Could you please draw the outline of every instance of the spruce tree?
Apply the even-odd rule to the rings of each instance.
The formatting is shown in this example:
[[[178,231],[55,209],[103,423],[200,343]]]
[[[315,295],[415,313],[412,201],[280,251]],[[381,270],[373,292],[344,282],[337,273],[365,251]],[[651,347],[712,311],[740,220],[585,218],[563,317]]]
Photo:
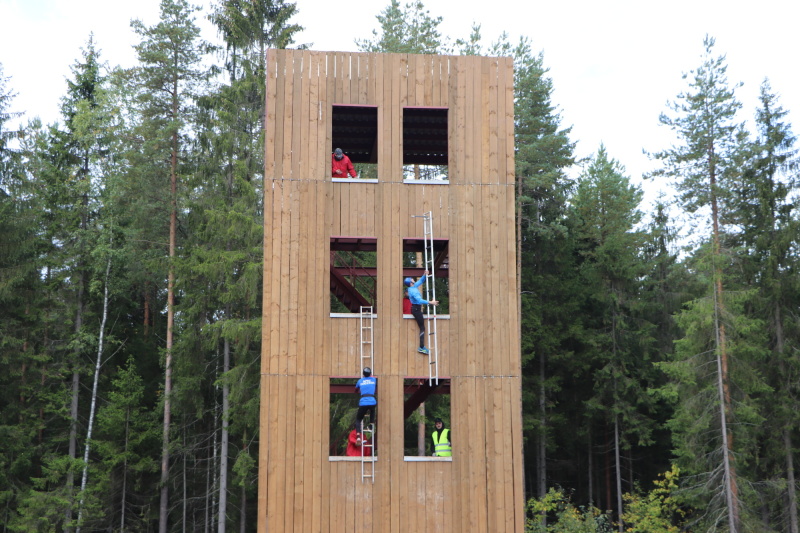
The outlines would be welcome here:
[[[614,494],[606,504],[622,517],[623,491],[634,489],[634,480],[649,479],[669,467],[666,460],[658,461],[659,470],[650,462],[633,459],[651,452],[660,411],[648,389],[660,383],[660,375],[651,363],[658,357],[656,327],[649,312],[644,290],[646,277],[652,267],[644,253],[648,237],[640,227],[642,191],[629,180],[622,165],[610,156],[602,144],[579,177],[575,193],[570,199],[569,228],[575,239],[581,290],[580,335],[574,357],[588,363],[584,404],[586,423],[596,433],[607,433],[609,464],[613,466]]]
[[[763,398],[762,410],[766,422],[762,427],[760,477],[785,479],[785,491],[772,489],[767,485],[760,491],[764,502],[786,499],[783,505],[763,505],[761,513],[778,523],[789,522],[789,531],[798,532],[797,501],[794,472],[795,414],[800,407],[795,399],[798,393],[796,381],[793,377],[799,370],[796,358],[790,354],[798,348],[798,326],[792,318],[800,290],[797,280],[800,225],[797,215],[798,198],[790,192],[798,187],[796,139],[787,120],[787,114],[766,79],[760,89],[760,105],[756,113],[757,138],[750,144],[748,162],[735,188],[736,213],[732,216],[743,230],[736,236],[745,284],[758,292],[753,311],[767,324],[768,346],[771,354],[761,369],[773,390]]]
[[[217,531],[225,531],[230,521],[228,499],[233,493],[229,476],[231,449],[240,448],[238,473],[250,481],[253,473],[242,465],[253,463],[247,440],[258,433],[258,398],[251,395],[253,388],[258,388],[261,320],[261,284],[263,245],[263,162],[266,48],[289,46],[300,27],[290,22],[297,9],[294,3],[259,0],[222,1],[212,17],[224,40],[224,70],[228,80],[200,99],[198,109],[198,137],[195,146],[203,160],[187,184],[191,189],[188,206],[186,254],[178,263],[179,287],[187,296],[179,306],[187,327],[175,351],[182,354],[179,365],[193,366],[202,365],[218,369],[211,380],[214,401],[222,405],[218,413],[219,443]],[[240,526],[247,522],[247,503],[249,483],[239,478]],[[198,390],[207,376],[194,375],[195,384],[186,391]],[[216,413],[210,405],[205,412]]]
[[[510,55],[514,57],[515,156],[518,290],[520,297],[521,350],[523,370],[523,418],[525,430],[533,444],[526,447],[526,465],[534,471],[525,477],[534,480],[534,493],[542,498],[547,490],[547,451],[554,444],[547,439],[552,433],[554,396],[560,386],[559,374],[548,366],[554,357],[567,356],[569,349],[564,345],[575,310],[574,258],[571,252],[571,240],[565,231],[566,201],[573,184],[565,171],[573,162],[574,144],[569,138],[571,128],[561,126],[561,117],[552,101],[553,83],[544,64],[543,53],[533,54],[529,40],[523,38],[513,47],[504,35],[489,50],[494,55]]]
[[[149,517],[144,511],[152,500],[149,491],[159,467],[154,450],[158,449],[159,437],[157,412],[150,409],[146,397],[145,385],[132,355],[125,364],[116,370],[105,403],[98,409],[96,447],[100,462],[95,490],[102,500],[105,511],[104,525],[106,529],[123,531],[148,529]]]
[[[411,0],[405,6],[401,6],[399,0],[391,0],[389,5],[377,17],[381,30],[373,30],[373,39],[355,40],[360,51],[384,53],[390,52],[399,53],[430,54],[440,53],[446,50],[446,44],[439,29],[443,17],[432,17],[421,0]]]

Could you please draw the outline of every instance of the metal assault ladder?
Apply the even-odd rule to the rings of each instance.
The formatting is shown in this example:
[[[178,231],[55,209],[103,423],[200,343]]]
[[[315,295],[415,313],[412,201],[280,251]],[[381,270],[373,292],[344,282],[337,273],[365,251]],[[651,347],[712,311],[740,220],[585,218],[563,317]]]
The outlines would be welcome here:
[[[373,306],[360,306],[360,361],[361,365],[358,371],[358,375],[361,375],[361,372],[364,367],[371,367],[374,375],[373,360],[373,356],[374,352],[373,347],[374,336],[373,331]]]
[[[360,358],[361,366],[358,371],[360,376],[364,367],[371,367],[373,377],[374,375],[373,357],[374,353],[373,306],[360,306]],[[374,451],[375,427],[371,419],[367,428],[358,428],[361,432],[362,444],[360,448],[361,452],[361,466],[362,482],[369,477],[374,484],[374,466],[375,458]]]
[[[375,426],[371,422],[366,428],[362,427],[361,437],[362,443],[360,448],[361,452],[361,468],[362,484],[368,477],[374,485],[375,470],[374,472],[375,459],[374,447],[375,439]]]
[[[424,267],[429,273],[425,281],[425,299],[429,301],[433,300],[437,300],[435,286],[435,273],[434,266],[435,258],[433,236],[433,221],[432,212],[430,211],[422,215],[423,221],[424,253],[423,255]],[[429,339],[427,343],[429,350],[428,356],[429,362],[429,383],[438,385],[439,381],[438,364],[438,349],[437,322],[436,318],[437,312],[436,306],[428,306],[434,309],[427,309],[427,315],[426,319],[428,323],[426,330]]]

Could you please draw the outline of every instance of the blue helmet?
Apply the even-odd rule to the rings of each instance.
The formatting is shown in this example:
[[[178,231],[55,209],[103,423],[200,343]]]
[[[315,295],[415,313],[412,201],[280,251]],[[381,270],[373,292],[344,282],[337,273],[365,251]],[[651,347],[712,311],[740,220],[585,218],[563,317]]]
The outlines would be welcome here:
[[[413,283],[414,282],[412,278],[410,277],[406,277],[404,280],[404,285],[408,287],[410,287]]]

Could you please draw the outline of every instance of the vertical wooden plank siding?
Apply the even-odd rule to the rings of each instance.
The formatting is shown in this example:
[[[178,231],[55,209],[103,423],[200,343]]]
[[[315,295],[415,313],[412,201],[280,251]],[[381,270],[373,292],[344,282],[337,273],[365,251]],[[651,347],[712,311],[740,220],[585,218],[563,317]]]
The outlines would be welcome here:
[[[267,51],[265,144],[264,253],[258,513],[257,531],[401,533],[407,531],[455,532],[474,531],[522,533],[524,526],[522,467],[521,367],[517,316],[513,138],[513,64],[510,58],[271,50]],[[454,437],[453,460],[406,461],[404,457],[403,379],[428,374],[427,358],[416,353],[417,327],[414,320],[401,318],[403,239],[423,237],[422,213],[433,212],[435,237],[448,240],[450,317],[438,320],[439,375],[450,379],[450,421]],[[377,304],[374,325],[374,373],[379,383],[376,479],[362,482],[360,461],[329,458],[330,410],[330,377],[361,374],[359,317],[330,317],[330,244],[332,236],[360,236],[377,238]],[[331,182],[329,160],[332,147],[331,108],[338,104],[377,106],[378,182]],[[403,107],[448,107],[448,183],[402,183]]]
[[[323,153],[321,144],[319,140],[320,136],[320,128],[323,123],[320,116],[321,112],[320,83],[320,75],[319,71],[320,61],[324,57],[318,52],[310,52],[309,80],[308,95],[308,136],[307,147],[308,151],[305,157],[307,165],[306,176],[308,180],[320,180],[325,178],[322,168],[321,154]]]

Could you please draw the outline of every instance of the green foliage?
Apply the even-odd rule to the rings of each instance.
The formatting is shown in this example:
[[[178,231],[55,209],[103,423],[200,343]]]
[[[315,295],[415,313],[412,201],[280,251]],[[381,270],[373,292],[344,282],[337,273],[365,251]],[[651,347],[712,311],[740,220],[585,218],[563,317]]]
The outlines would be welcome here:
[[[296,3],[270,0],[218,0],[211,17],[223,42],[216,49],[199,40],[195,9],[183,0],[163,0],[162,21],[150,28],[136,20],[138,63],[132,70],[105,70],[92,36],[73,67],[61,105],[61,123],[11,128],[13,91],[0,73],[0,530],[49,531],[73,526],[77,487],[67,483],[84,465],[69,455],[70,428],[82,435],[88,410],[85,364],[98,341],[103,269],[112,257],[109,347],[100,372],[97,423],[92,442],[83,518],[85,530],[154,531],[157,522],[168,272],[175,272],[174,377],[170,458],[173,529],[207,530],[219,492],[222,426],[227,423],[230,468],[228,524],[233,525],[236,508],[248,508],[245,524],[253,524],[259,445],[258,425],[262,305],[263,167],[266,48],[294,46]],[[506,35],[487,48],[481,42],[480,24],[451,47],[440,31],[442,21],[416,0],[403,5],[394,0],[378,15],[379,29],[357,45],[375,52],[488,54],[514,57],[515,150],[520,279],[525,478],[541,498],[528,503],[527,531],[615,531],[609,515],[581,504],[607,499],[603,484],[615,481],[614,446],[619,444],[622,486],[635,486],[676,463],[647,493],[640,488],[625,496],[622,524],[630,532],[662,532],[723,526],[720,423],[723,412],[733,437],[743,530],[778,530],[791,521],[794,472],[787,465],[796,459],[800,331],[796,307],[800,299],[797,149],[788,116],[768,82],[762,85],[753,136],[746,133],[724,60],[707,38],[702,66],[686,75],[688,86],[660,119],[677,137],[674,146],[653,155],[664,165],[650,177],[673,180],[680,192],[680,204],[672,210],[663,198],[643,221],[638,190],[603,146],[577,170],[570,133],[552,100],[554,89],[542,53],[534,53],[528,38],[511,45]],[[332,453],[340,452],[355,416],[356,395],[344,394],[330,399]],[[725,326],[731,404],[727,412],[719,397],[717,326]],[[674,219],[689,213],[701,237],[679,254]],[[427,418],[449,418],[450,406],[439,396],[426,403]],[[408,420],[404,449],[416,454],[416,414]],[[170,212],[175,211],[176,254],[167,257]],[[717,202],[718,244],[703,220]],[[436,278],[441,311],[447,310],[447,280]],[[78,412],[70,413],[72,375],[78,377]],[[574,488],[573,492],[546,490],[556,485]],[[597,507],[614,508],[613,497]]]
[[[578,269],[582,287],[584,329],[581,339],[580,357],[591,364],[591,396],[586,401],[587,414],[592,418],[608,420],[621,429],[622,447],[628,449],[633,445],[647,446],[652,443],[653,422],[651,397],[647,393],[648,384],[656,380],[651,363],[653,357],[651,333],[655,327],[646,320],[641,303],[641,280],[648,267],[641,257],[644,236],[635,229],[642,216],[638,208],[642,194],[639,188],[631,184],[617,160],[610,159],[602,144],[581,177],[572,200],[572,211],[569,223],[576,240],[576,250],[580,258]]]
[[[681,531],[682,521],[685,514],[675,496],[678,489],[679,468],[673,464],[672,469],[659,476],[652,491],[645,493],[640,492],[624,494],[625,510],[622,516],[625,531],[631,533],[676,533]]]
[[[723,212],[732,208],[728,203],[733,200],[730,187],[741,170],[743,144],[747,137],[743,124],[737,121],[737,114],[742,106],[733,93],[740,85],[728,86],[726,57],[714,55],[715,40],[707,35],[703,42],[705,51],[701,66],[683,76],[689,79],[689,91],[678,94],[678,99],[669,105],[672,114],[663,113],[659,119],[661,123],[674,131],[680,142],[668,149],[652,155],[658,160],[663,161],[663,167],[650,176],[674,179],[683,208],[689,213],[695,213],[701,208],[719,200]]]
[[[614,531],[609,515],[604,513],[592,506],[586,507],[574,505],[563,490],[550,488],[545,496],[529,500],[526,509],[528,516],[525,529],[526,533],[610,533]]]
[[[377,17],[381,31],[373,30],[373,38],[369,40],[355,40],[359,50],[364,52],[433,54],[441,52],[444,46],[439,27],[442,21],[442,17],[432,17],[421,0],[410,0],[402,9],[399,0],[391,0],[389,5]]]
[[[228,60],[225,65],[234,80],[263,70],[266,48],[286,48],[293,44],[295,34],[303,30],[302,26],[289,22],[297,13],[296,3],[279,0],[219,0],[210,18],[220,31],[228,53]]]

